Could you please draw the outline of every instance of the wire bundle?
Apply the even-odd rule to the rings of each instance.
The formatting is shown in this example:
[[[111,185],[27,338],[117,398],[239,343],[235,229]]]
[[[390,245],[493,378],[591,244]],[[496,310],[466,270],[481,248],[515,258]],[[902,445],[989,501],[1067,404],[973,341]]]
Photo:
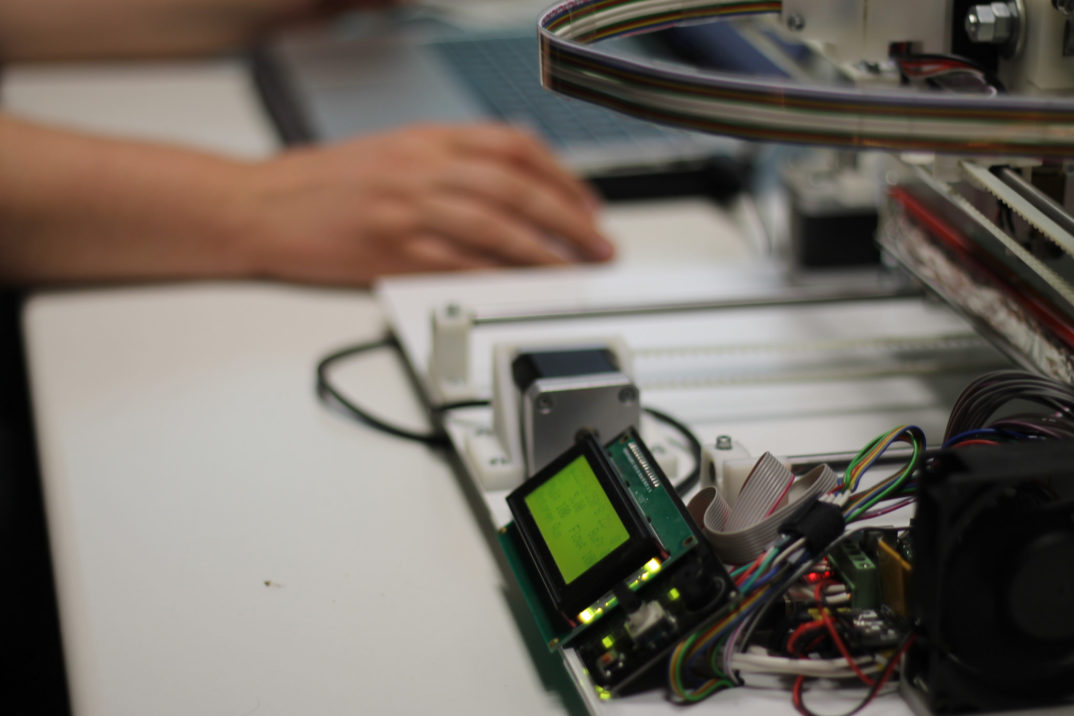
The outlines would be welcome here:
[[[731,572],[740,597],[708,627],[691,635],[676,646],[668,662],[668,686],[674,698],[682,703],[699,701],[718,691],[739,684],[736,670],[765,670],[796,675],[794,703],[802,714],[809,713],[800,697],[805,677],[822,675],[831,678],[862,676],[867,665],[881,676],[862,680],[870,689],[860,708],[877,694],[891,675],[894,665],[908,646],[904,644],[883,668],[856,660],[844,649],[839,650],[847,665],[837,668],[819,667],[808,659],[797,663],[793,660],[766,656],[759,664],[757,655],[745,653],[750,637],[767,610],[775,604],[834,547],[851,536],[853,532],[846,532],[824,548],[811,553],[806,538],[784,535],[759,557]],[[848,523],[876,515],[870,512],[881,501],[901,497],[914,488],[910,479],[925,459],[925,436],[919,427],[904,425],[895,428],[869,442],[849,464],[837,486],[818,500],[839,507]],[[912,451],[904,466],[858,493],[864,474],[897,442],[910,443]],[[822,621],[838,646],[842,642],[832,624]],[[823,605],[823,584],[815,590],[816,600]]]
[[[925,456],[926,442],[923,431],[917,426],[900,426],[878,437],[863,448],[848,465],[839,489],[850,494],[844,510],[844,516],[848,522],[880,516],[868,511],[883,500],[904,495],[904,491],[913,487],[911,479],[915,471],[920,467]],[[857,493],[863,475],[895,442],[907,442],[912,448],[911,457],[904,467],[862,492]],[[898,504],[892,510],[904,506],[907,502]]]
[[[685,0],[572,0],[555,5],[539,17],[542,82],[547,88],[656,122],[755,140],[818,144],[864,149],[915,150],[995,155],[1074,156],[1074,101],[1064,98],[1036,98],[1005,95],[988,96],[871,88],[868,92],[768,78],[748,78],[735,74],[652,65],[604,53],[586,44],[609,38],[650,32],[672,26],[715,19],[780,12],[782,3]]]
[[[969,59],[952,55],[938,54],[902,54],[891,56],[905,82],[923,82],[928,86],[940,89],[964,89],[968,88],[995,94],[1005,89],[1000,81],[984,67]],[[966,79],[971,81],[967,88]]]
[[[1038,439],[1074,439],[1074,386],[1051,378],[1020,370],[1001,370],[986,373],[969,384],[958,397],[950,414],[944,437],[944,447],[972,444],[987,444]],[[1027,403],[1036,408],[1031,412],[1022,412],[993,419],[998,412],[1015,402]]]
[[[872,701],[890,679],[899,661],[915,640],[917,634],[910,634],[903,642],[883,667],[875,666],[867,672],[862,669],[862,660],[855,660],[840,635],[822,593],[824,582],[816,586],[815,599],[821,618],[803,625],[790,636],[787,646],[789,653],[796,654],[801,648],[796,643],[796,639],[800,634],[799,630],[806,633],[814,629],[824,629],[820,637],[829,639],[849,666],[854,675],[869,689],[864,699],[852,710],[842,716],[850,716],[858,712]],[[804,703],[803,691],[806,679],[809,674],[799,673],[796,678],[792,690],[792,703],[802,716],[816,716]],[[816,644],[819,640],[815,639],[811,644]],[[873,674],[879,674],[878,678],[873,678]]]

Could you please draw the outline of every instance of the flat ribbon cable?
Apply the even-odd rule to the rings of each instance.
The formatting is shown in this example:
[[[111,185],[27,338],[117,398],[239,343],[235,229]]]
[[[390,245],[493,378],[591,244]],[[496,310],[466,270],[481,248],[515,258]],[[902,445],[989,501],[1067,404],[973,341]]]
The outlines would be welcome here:
[[[867,149],[1040,157],[1074,156],[1074,99],[996,94],[991,96],[876,88],[858,89],[795,82],[786,79],[746,77],[740,74],[656,65],[604,53],[591,44],[614,37],[643,34],[670,27],[724,18],[781,13],[781,2],[733,2],[726,0],[573,0],[555,4],[539,16],[541,83],[549,89],[659,123],[747,139]]]

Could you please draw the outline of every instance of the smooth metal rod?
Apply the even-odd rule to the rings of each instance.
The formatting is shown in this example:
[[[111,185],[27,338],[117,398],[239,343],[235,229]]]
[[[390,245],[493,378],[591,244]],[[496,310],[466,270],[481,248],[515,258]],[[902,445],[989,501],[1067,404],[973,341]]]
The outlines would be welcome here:
[[[807,291],[788,293],[776,296],[762,296],[653,304],[617,305],[496,313],[477,313],[473,319],[473,325],[480,325],[630,316],[657,314],[808,305],[907,298],[923,295],[918,288],[907,286],[883,288],[845,289],[835,293],[811,293]]]

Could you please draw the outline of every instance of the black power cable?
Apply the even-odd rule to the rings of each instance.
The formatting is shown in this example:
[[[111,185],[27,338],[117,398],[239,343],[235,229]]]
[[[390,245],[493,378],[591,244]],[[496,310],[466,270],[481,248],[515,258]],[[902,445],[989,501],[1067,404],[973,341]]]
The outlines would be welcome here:
[[[326,402],[333,401],[353,417],[375,429],[403,439],[410,440],[434,447],[448,447],[451,443],[446,433],[442,431],[422,432],[392,424],[371,413],[351,400],[333,385],[328,376],[329,369],[341,360],[375,350],[386,348],[399,349],[398,341],[391,334],[383,338],[347,347],[329,354],[319,360],[316,369],[316,391],[319,398]]]
[[[327,354],[318,361],[316,369],[316,393],[321,400],[343,409],[347,414],[368,426],[396,437],[439,448],[449,447],[451,443],[446,432],[439,429],[425,432],[393,424],[377,416],[348,397],[333,384],[329,377],[329,369],[339,361],[376,350],[389,348],[398,352],[401,348],[396,338],[389,334],[379,339],[349,346]],[[645,412],[680,433],[689,446],[695,462],[692,471],[674,486],[677,493],[683,495],[690,491],[700,479],[702,447],[700,441],[689,427],[669,414],[654,408],[644,407]],[[447,403],[430,407],[430,417],[435,418],[453,410],[490,405],[490,401],[478,399]]]

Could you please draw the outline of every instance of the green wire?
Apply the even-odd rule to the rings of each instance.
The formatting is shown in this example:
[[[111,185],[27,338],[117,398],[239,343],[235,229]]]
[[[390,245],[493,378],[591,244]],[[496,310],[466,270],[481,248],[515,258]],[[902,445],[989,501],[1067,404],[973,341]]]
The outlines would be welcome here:
[[[760,575],[764,573],[778,554],[776,547],[769,548],[767,555],[757,569],[751,576],[738,590],[745,595],[756,581]]]
[[[747,570],[753,562],[749,562],[741,566],[730,572],[730,577],[735,578],[739,576]]]
[[[852,473],[857,466],[872,449],[881,441],[891,433],[889,432],[876,437],[860,450],[848,464],[843,474],[843,478],[841,482],[840,489],[844,491],[848,490],[852,491],[856,489],[856,485],[850,486],[846,485],[846,476]],[[860,481],[860,474],[857,481]]]
[[[905,431],[913,448],[913,452],[909,464],[889,482],[886,486],[874,488],[875,493],[867,497],[848,514],[847,521],[853,521],[902,485],[917,467],[921,456],[921,441],[913,431]],[[890,441],[893,442],[903,434],[901,433]],[[870,446],[875,445],[876,440]]]
[[[699,691],[687,690],[683,683],[682,676],[682,667],[685,661],[684,656],[700,635],[695,632],[685,642],[679,658],[675,659],[672,670],[674,677],[675,690],[684,700],[693,703],[703,700],[716,691],[725,688],[729,688],[735,686],[722,671],[714,667],[713,670],[720,678]]]

